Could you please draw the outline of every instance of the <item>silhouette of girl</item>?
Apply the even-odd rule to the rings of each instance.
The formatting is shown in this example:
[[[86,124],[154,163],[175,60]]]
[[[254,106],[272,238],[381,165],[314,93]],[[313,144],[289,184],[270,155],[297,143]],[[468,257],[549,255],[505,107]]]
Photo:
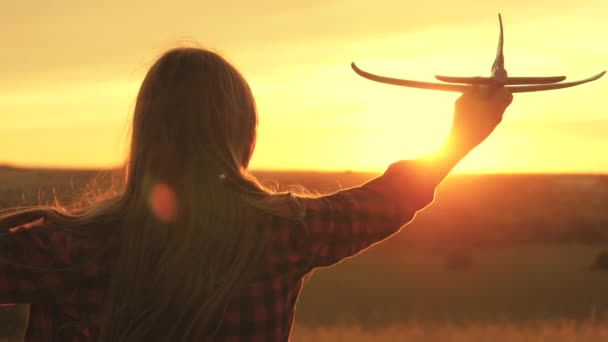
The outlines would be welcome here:
[[[504,88],[484,95],[474,90],[457,99],[452,129],[443,148],[429,157],[394,162],[382,175],[361,186],[318,197],[273,192],[265,188],[247,170],[256,142],[257,113],[252,92],[242,75],[218,54],[199,48],[176,48],[165,53],[149,70],[141,86],[134,110],[130,154],[127,162],[124,189],[77,210],[61,207],[37,207],[9,210],[0,217],[0,304],[31,303],[26,336],[27,341],[64,341],[89,340],[116,341],[287,341],[303,277],[316,268],[331,266],[398,232],[418,212],[433,201],[435,189],[460,159],[492,133],[513,97]]]

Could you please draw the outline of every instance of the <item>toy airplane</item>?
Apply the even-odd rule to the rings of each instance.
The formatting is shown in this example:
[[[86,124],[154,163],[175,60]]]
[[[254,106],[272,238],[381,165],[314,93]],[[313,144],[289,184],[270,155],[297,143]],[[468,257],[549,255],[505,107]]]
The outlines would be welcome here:
[[[504,67],[503,44],[503,28],[501,15],[498,13],[500,28],[500,33],[496,57],[492,67],[492,73],[491,77],[463,77],[443,76],[437,75],[436,79],[445,83],[440,83],[424,82],[386,77],[373,74],[359,69],[354,62],[350,65],[358,75],[371,80],[383,83],[401,86],[435,90],[463,92],[472,87],[477,86],[504,87],[513,93],[551,90],[576,86],[582,84],[596,80],[603,76],[606,72],[606,70],[594,76],[578,81],[559,83],[565,80],[567,76],[537,77],[509,77]]]

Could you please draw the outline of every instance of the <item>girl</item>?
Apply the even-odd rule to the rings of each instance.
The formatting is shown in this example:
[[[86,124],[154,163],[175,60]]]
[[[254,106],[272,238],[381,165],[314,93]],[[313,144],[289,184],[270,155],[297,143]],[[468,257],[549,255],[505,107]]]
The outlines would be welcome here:
[[[299,196],[267,190],[247,170],[256,142],[257,114],[253,96],[243,76],[221,56],[200,48],[176,48],[165,53],[149,70],[138,93],[133,119],[130,154],[125,167],[126,179],[123,191],[78,210],[55,207],[37,207],[12,211],[0,217],[0,304],[31,303],[26,336],[27,341],[287,341],[303,277],[318,267],[327,267],[356,254],[399,231],[419,211],[433,201],[435,189],[457,162],[489,135],[498,124],[513,95],[501,88],[485,97],[474,91],[457,99],[452,129],[443,148],[432,156],[393,163],[384,174],[363,185],[321,197]]]

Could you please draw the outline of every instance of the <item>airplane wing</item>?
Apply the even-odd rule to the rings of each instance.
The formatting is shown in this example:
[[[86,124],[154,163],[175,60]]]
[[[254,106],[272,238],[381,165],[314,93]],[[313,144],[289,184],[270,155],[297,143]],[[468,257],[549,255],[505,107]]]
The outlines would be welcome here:
[[[567,76],[553,76],[549,77],[508,77],[506,81],[502,84],[508,85],[529,84],[547,84],[560,82],[565,80]],[[435,78],[441,81],[451,83],[477,84],[482,85],[489,85],[496,84],[495,78],[489,77],[458,77],[437,75]]]
[[[469,88],[471,86],[465,85],[448,84],[440,83],[424,82],[418,81],[399,79],[381,76],[366,72],[358,68],[353,61],[351,64],[352,69],[359,75],[365,78],[375,81],[388,84],[410,87],[425,89],[462,92]]]
[[[507,86],[506,88],[513,93],[530,92],[549,90],[559,89],[571,87],[582,84],[590,82],[598,79],[602,77],[607,71],[603,71],[593,76],[582,80],[570,82],[549,84],[530,85],[518,86]]]
[[[492,78],[480,77],[460,77],[436,76],[440,80],[451,80],[447,82],[468,83],[466,84],[459,84],[441,83],[425,82],[387,77],[373,74],[362,70],[353,62],[351,65],[352,69],[359,75],[363,77],[377,82],[395,85],[425,89],[446,91],[463,92],[471,88],[472,85],[491,85],[496,83]],[[601,78],[606,72],[606,70],[591,77],[577,81],[561,83],[556,83],[566,78],[565,76],[543,77],[515,77],[509,78],[514,80],[505,82],[505,88],[514,93],[550,90],[566,88],[590,82]],[[525,84],[534,81],[534,85],[515,85],[518,84]],[[539,79],[546,84],[538,84]]]

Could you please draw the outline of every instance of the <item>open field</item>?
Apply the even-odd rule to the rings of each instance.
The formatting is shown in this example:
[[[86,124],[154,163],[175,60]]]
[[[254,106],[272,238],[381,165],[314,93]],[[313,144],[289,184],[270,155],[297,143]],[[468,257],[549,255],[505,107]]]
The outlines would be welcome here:
[[[608,326],[605,322],[589,321],[582,324],[568,321],[545,321],[532,324],[524,324],[508,322],[488,323],[469,322],[465,324],[433,324],[413,322],[376,331],[366,331],[353,326],[321,328],[314,329],[297,327],[293,330],[293,342],[318,341],[336,341],[361,342],[366,341],[389,342],[399,341],[418,342],[458,342],[481,341],[504,342],[520,341],[533,342],[572,342],[576,341],[595,342],[608,341]]]
[[[307,280],[298,305],[293,341],[361,341],[365,340],[460,341],[608,341],[608,271],[591,270],[591,265],[600,251],[608,249],[608,176],[526,175],[484,175],[480,176],[452,176],[438,189],[436,202],[417,217],[416,221],[390,240],[332,268],[318,270]],[[67,201],[79,192],[95,173],[89,172],[0,169],[0,208],[53,201],[53,188],[60,199]],[[274,180],[283,185],[298,184],[314,191],[327,192],[359,184],[371,178],[373,174],[291,172],[285,173],[257,172],[258,177],[266,181]],[[4,336],[14,335],[7,330],[21,323],[17,310],[9,308],[0,313],[6,329]],[[102,185],[108,183],[106,178],[100,180]]]
[[[317,270],[308,282],[302,293],[298,310],[298,321],[312,326],[352,324],[371,329],[409,321],[442,322],[460,323],[470,321],[478,322],[547,320],[560,319],[584,321],[590,318],[608,318],[608,272],[592,271],[590,265],[599,247],[573,245],[555,246],[527,246],[506,248],[494,251],[480,251],[472,254],[473,260],[469,268],[461,270],[446,269],[443,256],[419,251],[383,252],[378,245],[363,255],[344,262],[330,269]]]

